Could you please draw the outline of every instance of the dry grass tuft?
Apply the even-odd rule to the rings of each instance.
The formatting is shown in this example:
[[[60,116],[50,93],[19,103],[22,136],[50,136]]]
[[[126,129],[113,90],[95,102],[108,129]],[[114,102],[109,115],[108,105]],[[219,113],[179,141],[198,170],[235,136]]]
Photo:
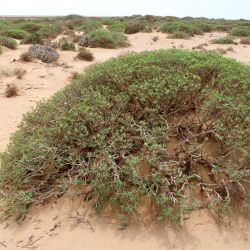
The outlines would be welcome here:
[[[25,74],[26,74],[26,70],[25,70],[21,68],[16,68],[16,70],[15,68],[13,72],[14,74],[17,78],[18,79],[22,79]]]
[[[7,98],[18,96],[18,88],[15,83],[9,83],[11,84],[7,84],[6,88],[5,95]]]

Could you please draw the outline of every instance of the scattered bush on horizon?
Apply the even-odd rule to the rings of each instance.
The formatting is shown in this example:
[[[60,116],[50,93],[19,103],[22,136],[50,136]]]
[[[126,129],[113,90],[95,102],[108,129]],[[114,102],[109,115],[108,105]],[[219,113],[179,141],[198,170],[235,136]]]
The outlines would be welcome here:
[[[128,46],[127,37],[124,35],[120,33],[110,31],[102,29],[98,29],[91,32],[90,32],[82,37],[79,42],[79,45],[83,47],[87,47],[98,48],[98,47],[103,48],[107,48],[114,49],[120,47],[124,47]]]
[[[42,26],[41,24],[33,22],[26,22],[22,23],[18,25],[17,26],[18,29],[23,30],[29,33],[33,33],[39,30]]]
[[[198,34],[203,34],[203,32],[198,26],[191,23],[176,21],[171,22],[164,23],[159,27],[159,31],[160,31],[164,33],[168,33],[172,34],[178,32],[183,32],[189,35],[189,36],[200,35]]]
[[[7,30],[5,31],[1,31],[0,34],[1,35],[8,37],[9,37],[16,39],[20,39],[18,40],[26,38],[29,34],[28,32],[21,30]]]
[[[91,61],[95,60],[94,59],[93,53],[89,50],[85,48],[81,48],[76,57],[77,58],[80,60]]]
[[[41,35],[41,34],[34,32],[36,33],[31,34],[21,41],[22,44],[43,44],[43,39]]]
[[[59,27],[55,25],[46,25],[42,27],[36,32],[44,39],[53,39],[57,37],[60,33],[61,31]]]
[[[231,32],[230,33],[231,35],[236,36],[247,36],[245,37],[249,36],[250,38],[250,26],[239,26],[234,28],[233,28]]]
[[[117,22],[108,27],[109,30],[115,32],[124,32],[126,25],[127,25],[126,22]]]
[[[234,38],[230,36],[225,36],[227,37],[223,37],[212,40],[212,43],[215,44],[237,44],[234,40]]]
[[[85,20],[83,24],[81,26],[77,27],[77,30],[80,31],[84,31],[85,33],[85,34],[98,29],[102,28],[102,25],[100,21],[88,19],[86,20]]]
[[[133,21],[128,23],[127,24],[124,30],[125,35],[126,34],[134,34],[139,32],[143,30],[144,30],[145,26],[142,22],[137,21]]]
[[[190,37],[190,35],[189,34],[182,31],[175,31],[177,32],[173,32],[170,36],[170,38],[177,39],[189,39]]]
[[[155,209],[158,219],[168,218],[178,222],[183,215],[193,210],[196,206],[209,208],[220,217],[230,210],[232,203],[239,207],[249,199],[246,181],[249,175],[249,104],[250,67],[210,52],[194,52],[172,49],[130,54],[88,68],[84,74],[48,100],[40,102],[34,110],[25,115],[6,150],[1,156],[0,180],[1,202],[6,212],[10,215],[24,213],[31,203],[41,203],[49,197],[58,197],[62,195],[74,185],[79,188],[88,187],[93,206],[98,212],[106,207],[113,208],[112,212],[129,219],[132,212],[137,214],[142,198],[148,199]],[[213,152],[205,150],[213,146]]]
[[[17,43],[14,39],[9,37],[3,36],[0,35],[0,45],[1,45],[10,49],[16,49],[18,44]]]
[[[36,58],[42,61],[42,62],[49,63],[53,62],[58,60],[59,56],[59,55],[56,50],[52,48],[49,46],[37,44],[34,45],[32,45],[29,49],[30,54],[31,53],[33,58]]]

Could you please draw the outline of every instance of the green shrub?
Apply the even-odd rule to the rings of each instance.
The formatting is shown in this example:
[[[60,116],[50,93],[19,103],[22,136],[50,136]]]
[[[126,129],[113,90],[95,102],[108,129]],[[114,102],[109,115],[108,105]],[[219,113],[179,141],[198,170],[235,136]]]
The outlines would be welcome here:
[[[102,18],[101,21],[102,24],[105,25],[110,26],[116,23],[115,22],[115,21],[110,18]]]
[[[85,48],[81,48],[76,57],[77,58],[80,60],[91,61],[95,60],[94,59],[93,53],[89,50],[88,50]]]
[[[224,37],[223,37],[212,40],[212,43],[217,44],[235,44],[235,42],[233,38],[234,37],[228,36]]]
[[[88,185],[95,209],[102,209],[107,205],[118,213],[128,216],[133,212],[143,197],[151,200],[156,209],[159,219],[170,218],[177,222],[182,215],[191,211],[195,205],[195,197],[193,191],[203,198],[200,205],[218,208],[235,201],[240,204],[245,198],[243,190],[249,175],[248,159],[249,155],[249,103],[250,67],[229,59],[207,52],[190,52],[173,49],[131,54],[93,66],[77,79],[47,101],[43,101],[32,111],[25,115],[16,133],[12,135],[11,141],[1,158],[0,177],[1,203],[8,214],[24,212],[28,205],[35,202],[41,202],[52,196],[60,196],[74,185],[80,187]],[[206,153],[207,146],[215,149],[216,153]]]
[[[189,35],[192,36],[195,34],[201,34],[203,33],[201,29],[195,26],[190,24],[177,21],[173,21],[175,22],[169,22],[165,23],[160,26],[159,30],[164,33],[169,33],[171,34],[177,32],[184,32]]]
[[[53,39],[57,37],[58,34],[59,36],[60,31],[59,27],[58,27],[54,25],[48,25],[41,27],[37,32],[41,37],[46,39],[51,38]]]
[[[219,25],[215,25],[214,30],[218,31],[229,32],[231,30],[231,26],[226,25],[222,25],[218,24]]]
[[[85,20],[83,24],[79,27],[76,29],[79,31],[85,31],[83,32],[88,33],[95,30],[102,28],[102,25],[100,21],[94,20]]]
[[[126,23],[124,22],[119,22],[115,23],[109,26],[108,28],[110,31],[119,32],[124,32],[126,25]]]
[[[25,31],[21,30],[6,30],[8,31],[4,31],[0,32],[0,36],[1,35],[9,37],[16,39],[22,39],[26,38],[29,34]]]
[[[12,38],[4,36],[0,36],[0,45],[4,46],[11,49],[16,49],[17,47],[17,42]]]
[[[36,32],[32,34],[31,34],[21,41],[22,44],[41,44],[43,43],[43,39],[40,33]]]
[[[9,29],[10,27],[9,23],[4,22],[6,21],[0,20],[0,31],[5,31]]]
[[[63,38],[59,40],[58,44],[59,48],[63,49],[61,50],[70,51],[75,51],[75,44],[67,39],[65,38]]]
[[[33,22],[23,22],[25,23],[21,23],[17,25],[17,28],[21,30],[23,30],[29,33],[32,33],[38,31],[42,26],[41,24]]]
[[[177,32],[173,32],[170,36],[170,38],[179,39],[186,39],[190,38],[190,35],[182,31],[175,31]]]
[[[198,29],[199,29],[203,32],[211,32],[213,30],[213,26],[211,24],[201,23],[197,25]]]
[[[127,24],[124,31],[125,34],[133,34],[137,33],[141,31],[145,28],[145,25],[141,22],[137,21],[133,21],[128,23]]]
[[[2,46],[0,44],[0,54],[2,54],[3,50]]]
[[[240,26],[233,28],[230,34],[234,36],[250,36],[250,26]]]
[[[87,47],[98,48],[96,47],[107,48],[113,48],[124,47],[128,45],[127,38],[127,37],[120,33],[118,33],[102,29],[98,29],[91,32],[90,32],[82,37],[79,43],[80,46]]]

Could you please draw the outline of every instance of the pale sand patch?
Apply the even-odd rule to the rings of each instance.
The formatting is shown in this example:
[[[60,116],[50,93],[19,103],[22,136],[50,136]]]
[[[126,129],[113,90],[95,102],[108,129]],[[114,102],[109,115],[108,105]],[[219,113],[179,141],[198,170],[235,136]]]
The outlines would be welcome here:
[[[68,218],[78,213],[83,213],[79,206],[66,198],[61,198],[56,205],[52,203],[30,212],[25,222],[20,226],[10,221],[0,224],[0,249],[5,249],[4,244],[9,249],[19,249],[38,240],[33,246],[37,246],[37,249],[70,250],[86,249],[90,250],[99,249],[107,250],[116,249],[136,250],[171,249],[249,249],[250,231],[249,223],[239,218],[228,226],[218,226],[205,210],[195,211],[188,219],[183,221],[183,228],[178,230],[168,224],[160,225],[154,223],[149,227],[133,225],[122,231],[117,229],[118,225],[109,223],[94,216],[88,218],[95,232],[85,223],[81,223],[75,226],[75,219]],[[28,49],[29,45],[21,45],[14,51],[6,49],[0,57],[0,69],[12,69],[20,67],[28,71],[22,80],[18,80],[14,77],[0,77],[0,152],[4,150],[9,140],[10,134],[14,132],[24,113],[30,111],[40,99],[48,98],[68,83],[68,77],[75,71],[81,72],[92,63],[73,60],[77,52],[67,52],[59,51],[60,55],[59,64],[68,63],[69,68],[49,65],[39,62],[25,63],[12,61],[19,58],[20,54]],[[201,43],[208,43],[207,50],[218,48],[224,48],[233,47],[234,52],[227,52],[226,57],[231,57],[246,64],[250,64],[250,46],[236,45],[223,45],[209,44],[210,40],[227,35],[223,33],[208,33],[203,36],[197,36],[188,40],[176,39],[168,39],[165,33],[140,33],[129,36],[131,47],[113,50],[105,49],[90,49],[96,58],[93,63],[101,62],[128,52],[137,52],[164,48],[181,47],[190,50]],[[6,84],[14,82],[20,88],[20,96],[12,98],[5,98],[4,93]],[[155,42],[151,41],[154,36],[158,36],[159,40]]]

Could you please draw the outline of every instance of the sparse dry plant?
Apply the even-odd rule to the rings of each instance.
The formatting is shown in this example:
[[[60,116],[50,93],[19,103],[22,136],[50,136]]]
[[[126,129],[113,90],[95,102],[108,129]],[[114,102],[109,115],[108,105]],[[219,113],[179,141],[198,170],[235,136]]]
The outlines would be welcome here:
[[[9,83],[11,84],[7,84],[5,92],[5,96],[9,98],[12,97],[18,96],[18,88],[16,84],[14,83]]]
[[[25,74],[26,74],[26,70],[21,68],[15,68],[13,72],[14,74],[17,78],[18,79],[22,79]]]
[[[33,59],[32,54],[31,52],[23,52],[20,56],[20,60],[24,62],[32,62]]]
[[[76,58],[80,60],[93,61],[94,59],[93,53],[89,50],[85,48],[81,48],[76,57]]]

